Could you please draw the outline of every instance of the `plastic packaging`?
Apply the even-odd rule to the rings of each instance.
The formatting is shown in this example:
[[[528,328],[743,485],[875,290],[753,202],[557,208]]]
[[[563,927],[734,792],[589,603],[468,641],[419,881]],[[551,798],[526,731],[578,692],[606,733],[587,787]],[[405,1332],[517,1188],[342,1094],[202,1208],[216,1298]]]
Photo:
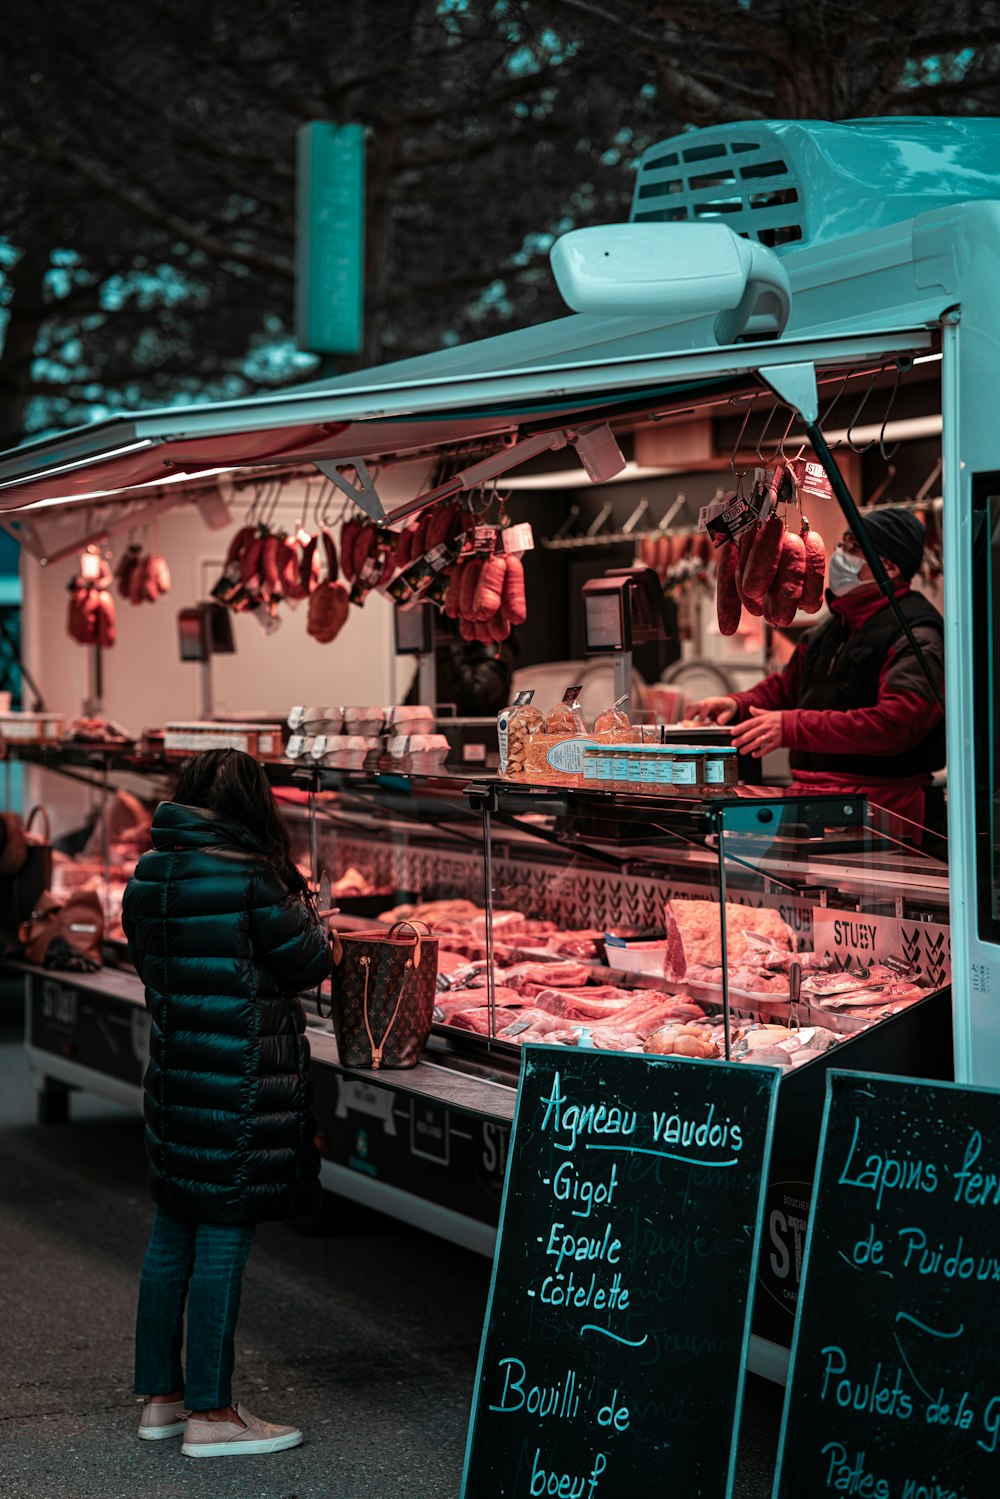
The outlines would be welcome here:
[[[498,715],[499,771],[501,778],[524,779],[528,750],[532,736],[542,731],[544,727],[544,720],[540,710],[531,706],[534,690],[527,690],[518,694],[513,705],[502,710]]]
[[[545,734],[568,736],[586,735],[588,731],[579,699],[582,686],[578,685],[568,689],[560,703],[553,706],[545,716]]]
[[[595,733],[601,734],[607,733],[615,736],[632,728],[630,719],[622,706],[628,699],[626,695],[621,697],[610,707],[598,715],[594,727]]]

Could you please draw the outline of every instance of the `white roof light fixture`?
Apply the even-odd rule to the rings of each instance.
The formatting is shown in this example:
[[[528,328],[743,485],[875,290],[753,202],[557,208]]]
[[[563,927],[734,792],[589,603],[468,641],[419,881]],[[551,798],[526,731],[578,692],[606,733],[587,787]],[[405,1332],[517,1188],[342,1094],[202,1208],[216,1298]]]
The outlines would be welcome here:
[[[576,312],[608,316],[665,316],[678,320],[716,313],[715,336],[719,344],[733,344],[741,335],[782,334],[791,309],[791,288],[787,272],[779,257],[765,245],[744,238],[720,223],[630,223],[605,225],[571,231],[556,241],[549,253],[553,272],[563,300]]]

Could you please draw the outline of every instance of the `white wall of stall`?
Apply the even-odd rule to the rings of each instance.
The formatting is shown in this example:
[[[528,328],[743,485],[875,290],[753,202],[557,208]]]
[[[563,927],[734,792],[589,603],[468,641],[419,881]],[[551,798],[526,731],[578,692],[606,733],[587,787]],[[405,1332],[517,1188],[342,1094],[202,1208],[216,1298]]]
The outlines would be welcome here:
[[[217,712],[285,715],[295,703],[388,704],[404,694],[413,668],[405,661],[394,661],[391,605],[381,596],[370,595],[362,609],[352,608],[347,623],[333,644],[320,645],[306,633],[306,605],[280,607],[281,628],[267,636],[251,615],[233,615],[235,654],[217,657],[213,662],[215,707]],[[251,495],[244,490],[233,502],[233,525],[225,530],[208,531],[194,506],[167,513],[160,522],[158,544],[171,569],[171,593],[156,603],[136,606],[117,598],[117,644],[104,653],[104,715],[137,735],[143,728],[200,717],[200,669],[179,659],[176,620],[178,610],[207,597],[218,576],[232,535],[243,519]],[[88,692],[88,649],[72,641],[66,632],[67,584],[75,569],[75,558],[45,568],[22,552],[23,630],[27,663],[44,694],[47,709],[71,717],[79,715]],[[87,795],[53,774],[32,772],[25,801],[44,800],[60,830],[78,821]],[[405,465],[379,476],[378,489],[387,510],[414,496],[427,478],[426,465]],[[301,514],[305,490],[301,481],[290,481],[281,497],[279,523],[291,525]],[[109,547],[116,559],[130,539],[125,535],[112,538]],[[134,540],[152,546],[154,537],[141,531]]]

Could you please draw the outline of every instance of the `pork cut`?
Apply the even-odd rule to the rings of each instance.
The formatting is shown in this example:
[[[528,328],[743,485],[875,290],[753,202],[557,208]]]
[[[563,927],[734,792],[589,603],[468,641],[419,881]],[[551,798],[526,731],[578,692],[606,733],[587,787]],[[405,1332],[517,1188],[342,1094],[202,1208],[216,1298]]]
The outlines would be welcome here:
[[[666,943],[664,972],[667,977],[684,978],[690,965],[699,964],[721,967],[722,959],[720,904],[712,900],[678,899],[667,902],[665,908]],[[794,934],[777,912],[769,907],[753,908],[726,901],[727,953],[729,963],[734,964],[761,957],[758,939],[780,951],[794,951]]]

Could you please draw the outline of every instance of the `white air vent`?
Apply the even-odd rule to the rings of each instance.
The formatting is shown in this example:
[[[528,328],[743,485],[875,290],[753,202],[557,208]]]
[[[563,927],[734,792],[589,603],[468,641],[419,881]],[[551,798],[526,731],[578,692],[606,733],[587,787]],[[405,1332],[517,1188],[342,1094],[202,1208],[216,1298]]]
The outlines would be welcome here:
[[[798,185],[777,137],[751,128],[715,127],[670,140],[650,149],[641,161],[630,218],[634,222],[723,222],[736,233],[775,249],[801,242],[807,237]]]

